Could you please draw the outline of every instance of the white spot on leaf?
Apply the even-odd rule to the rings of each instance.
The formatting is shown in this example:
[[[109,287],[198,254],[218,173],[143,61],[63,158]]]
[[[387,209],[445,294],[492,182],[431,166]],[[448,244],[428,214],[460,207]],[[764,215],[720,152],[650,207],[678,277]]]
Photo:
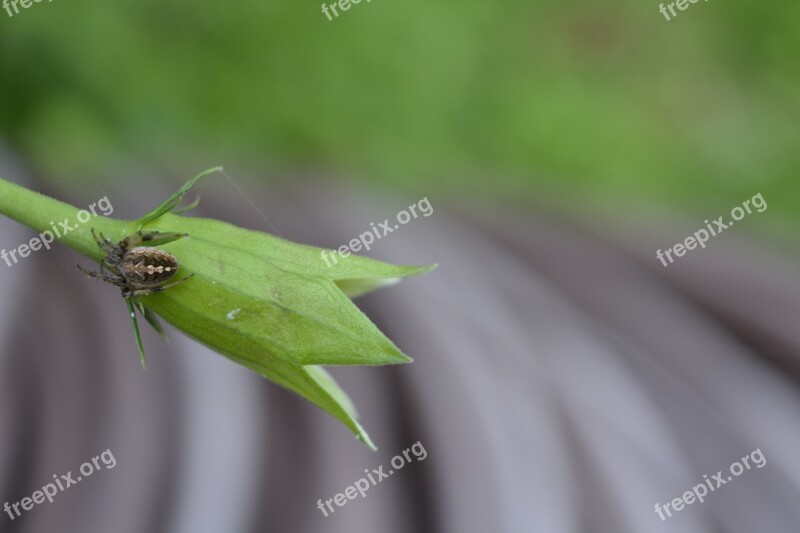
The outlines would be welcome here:
[[[232,310],[226,315],[228,320],[234,320],[236,316],[241,310],[240,308],[237,308]]]

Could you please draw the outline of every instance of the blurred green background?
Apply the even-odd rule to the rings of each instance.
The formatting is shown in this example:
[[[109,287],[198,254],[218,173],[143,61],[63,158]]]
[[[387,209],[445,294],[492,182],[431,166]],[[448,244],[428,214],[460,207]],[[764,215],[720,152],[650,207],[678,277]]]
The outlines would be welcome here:
[[[695,4],[668,23],[658,11],[658,2],[500,1],[363,1],[331,22],[321,13],[321,2],[158,2],[151,0],[100,2],[54,0],[37,4],[13,17],[0,10],[0,134],[44,176],[71,180],[109,178],[142,163],[185,177],[215,164],[260,170],[265,179],[316,173],[396,188],[535,202],[544,195],[568,203],[611,201],[623,205],[657,205],[717,216],[761,191],[777,220],[791,220],[800,196],[796,171],[800,166],[800,4],[790,0],[759,3],[714,0]]]

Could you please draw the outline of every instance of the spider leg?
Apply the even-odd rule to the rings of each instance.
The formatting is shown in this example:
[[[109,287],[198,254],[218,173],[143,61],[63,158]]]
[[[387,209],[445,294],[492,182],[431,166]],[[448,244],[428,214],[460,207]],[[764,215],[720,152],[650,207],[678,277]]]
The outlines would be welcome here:
[[[119,265],[117,261],[114,261],[107,257],[100,264],[101,272],[105,271],[106,269],[114,275],[121,278],[119,271]]]
[[[95,228],[91,228],[91,233],[98,247],[102,248],[104,247],[103,243],[98,236],[95,230]]]
[[[114,275],[108,275],[103,272],[101,264],[101,271],[99,272],[90,271],[85,269],[80,265],[77,265],[78,269],[85,273],[87,275],[91,277],[99,279],[118,286],[125,283],[123,277]]]
[[[130,298],[135,297],[144,296],[155,293],[160,292],[180,284],[186,281],[195,275],[193,273],[188,276],[180,280],[163,285],[150,288],[123,291],[122,296],[125,298]]]
[[[109,240],[104,237],[102,233],[99,233],[100,237],[99,238],[94,228],[92,228],[91,231],[93,237],[98,246],[107,256],[116,253],[114,245]]]

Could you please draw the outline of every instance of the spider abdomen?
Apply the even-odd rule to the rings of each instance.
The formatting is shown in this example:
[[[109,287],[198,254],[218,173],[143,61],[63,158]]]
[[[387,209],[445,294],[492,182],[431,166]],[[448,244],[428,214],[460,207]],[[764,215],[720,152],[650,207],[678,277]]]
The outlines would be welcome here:
[[[177,272],[179,265],[176,258],[168,252],[156,248],[142,247],[137,247],[125,252],[120,265],[120,273],[130,284],[139,287],[150,287],[158,285],[172,278]]]

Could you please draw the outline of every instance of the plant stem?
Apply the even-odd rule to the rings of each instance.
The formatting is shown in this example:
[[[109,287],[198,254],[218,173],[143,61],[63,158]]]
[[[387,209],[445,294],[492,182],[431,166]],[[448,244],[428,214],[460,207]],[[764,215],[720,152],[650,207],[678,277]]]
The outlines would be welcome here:
[[[78,217],[80,209],[69,204],[59,201],[0,178],[0,213],[21,223],[40,233],[50,232],[55,240],[96,261],[102,260],[103,255],[91,235],[91,227],[103,232],[112,239],[122,238],[129,223],[87,213],[91,218],[85,223],[81,223]],[[72,228],[69,232],[60,224],[62,223]]]

